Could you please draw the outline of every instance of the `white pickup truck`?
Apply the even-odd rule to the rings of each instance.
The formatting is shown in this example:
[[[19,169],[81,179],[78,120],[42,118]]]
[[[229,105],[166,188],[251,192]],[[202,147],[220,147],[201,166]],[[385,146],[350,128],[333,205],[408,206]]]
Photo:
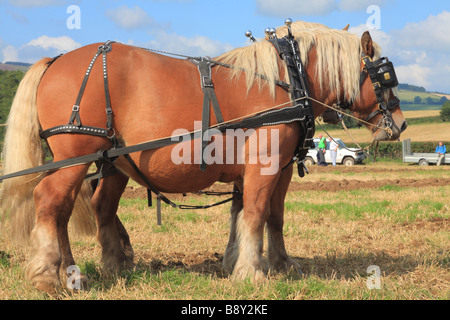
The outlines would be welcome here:
[[[358,149],[354,148],[348,148],[341,139],[337,138],[333,138],[339,145],[337,153],[336,164],[342,164],[347,166],[351,166],[357,163],[361,163],[366,157],[364,153]],[[316,164],[318,162],[317,157],[319,139],[314,137],[315,149],[310,149],[307,154],[305,158],[304,163],[308,166]],[[325,160],[328,165],[332,163],[331,159],[330,144],[329,138],[327,139],[327,143],[325,156]]]

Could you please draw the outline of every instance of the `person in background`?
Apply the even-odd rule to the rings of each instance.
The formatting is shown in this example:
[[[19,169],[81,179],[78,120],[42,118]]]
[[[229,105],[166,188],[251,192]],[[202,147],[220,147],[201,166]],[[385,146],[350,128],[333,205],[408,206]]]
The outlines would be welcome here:
[[[326,138],[321,134],[319,134],[319,140],[320,138],[318,145],[318,155],[317,153],[318,159],[318,165],[321,166],[326,166],[325,158],[326,146]]]
[[[339,145],[334,139],[330,139],[330,152],[332,164],[333,166],[337,166],[336,165],[337,152]]]
[[[442,141],[439,141],[438,145],[435,150],[435,154],[436,152],[438,156],[437,166],[440,166],[445,156],[446,151],[446,147],[447,146],[443,145]]]

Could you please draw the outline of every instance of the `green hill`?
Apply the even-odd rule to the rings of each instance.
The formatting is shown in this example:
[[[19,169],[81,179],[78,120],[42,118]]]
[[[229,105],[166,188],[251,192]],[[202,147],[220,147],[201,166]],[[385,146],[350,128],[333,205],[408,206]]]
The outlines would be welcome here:
[[[406,111],[423,110],[440,110],[442,106],[445,101],[445,98],[433,93],[404,90],[400,89],[397,95],[401,102],[401,106],[402,110]]]

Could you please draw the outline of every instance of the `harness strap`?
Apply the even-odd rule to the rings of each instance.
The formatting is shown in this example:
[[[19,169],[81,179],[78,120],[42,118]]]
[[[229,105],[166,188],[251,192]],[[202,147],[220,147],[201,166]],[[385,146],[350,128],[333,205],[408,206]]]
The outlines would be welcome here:
[[[297,162],[298,166],[297,168],[299,176],[302,177],[308,172],[303,162],[310,147],[313,147],[313,140],[315,129],[314,120],[314,116],[311,102],[310,102],[305,72],[303,66],[300,55],[298,44],[291,32],[291,31],[288,27],[288,35],[280,39],[274,36],[269,39],[286,65],[290,82],[290,87],[291,99],[297,101],[301,98],[305,98],[298,103],[299,110],[302,110],[303,117],[299,123],[302,133],[295,153],[288,166],[294,162]]]
[[[68,123],[70,125],[74,125],[75,122],[78,128],[82,125],[79,113],[79,107],[86,87],[92,68],[97,59],[100,54],[100,50],[98,50],[96,54],[95,54],[88,67],[82,82],[82,84],[80,89],[75,103],[72,108],[72,112]]]
[[[383,103],[385,107],[385,105],[383,95],[383,90],[381,85],[377,78],[377,76],[373,61],[370,57],[363,53],[362,54],[362,60],[365,66],[365,68],[361,71],[365,71],[366,74],[370,77],[375,93],[380,108],[383,108]],[[360,82],[364,81],[364,77],[361,77]]]
[[[136,152],[150,150],[179,143],[180,139],[184,141],[190,139],[192,140],[196,138],[195,131],[185,134],[174,139],[174,137],[168,137],[150,141],[130,146],[118,147],[107,150],[101,150],[95,153],[77,157],[70,158],[54,162],[47,163],[43,165],[0,176],[0,182],[7,179],[30,174],[48,171],[52,171],[64,168],[88,163],[100,160],[107,160],[111,161],[120,156]],[[214,127],[224,133],[227,129],[248,128],[255,128],[263,126],[271,126],[277,124],[293,122],[303,118],[306,114],[307,110],[301,109],[296,105],[265,112],[234,122],[229,122],[216,125]]]
[[[209,129],[210,121],[210,109],[212,106],[216,119],[217,123],[225,122],[222,115],[217,97],[214,90],[214,85],[212,79],[211,72],[211,68],[212,64],[207,57],[203,57],[198,60],[189,60],[197,65],[200,75],[200,82],[202,90],[204,94],[202,109],[202,125],[201,136],[203,139],[205,132]],[[206,163],[203,157],[204,151],[208,144],[207,140],[202,139],[201,157],[202,161],[200,168],[201,172],[206,170]]]
[[[378,114],[385,112],[386,113],[395,108],[400,102],[400,101],[396,96],[394,99],[390,99],[387,104],[385,110],[382,110],[378,109],[369,114],[369,115],[363,120],[367,122],[369,121],[375,116]]]
[[[64,133],[85,134],[104,137],[108,137],[108,130],[101,128],[86,126],[78,126],[74,124],[68,124],[50,128],[39,133],[42,139],[46,139],[51,136],[58,134]]]
[[[46,139],[54,135],[63,133],[82,134],[94,135],[96,136],[107,137],[111,140],[113,147],[117,145],[114,133],[110,136],[109,133],[112,129],[112,112],[107,71],[107,53],[112,50],[112,43],[115,41],[108,41],[104,44],[99,46],[97,51],[90,63],[84,77],[75,103],[72,108],[72,112],[67,125],[56,126],[40,132],[40,137]],[[103,73],[106,109],[105,108],[107,121],[106,124],[106,129],[102,128],[87,126],[82,125],[80,114],[80,104],[90,75],[94,64],[101,54],[103,58]]]
[[[107,130],[113,130],[112,123],[112,111],[110,95],[109,88],[107,70],[107,53],[111,51],[112,50],[112,46],[111,45],[112,41],[109,41],[99,47],[99,52],[101,49],[102,53],[103,63],[103,72],[104,84],[105,98],[106,106],[105,110],[107,119],[106,126]]]

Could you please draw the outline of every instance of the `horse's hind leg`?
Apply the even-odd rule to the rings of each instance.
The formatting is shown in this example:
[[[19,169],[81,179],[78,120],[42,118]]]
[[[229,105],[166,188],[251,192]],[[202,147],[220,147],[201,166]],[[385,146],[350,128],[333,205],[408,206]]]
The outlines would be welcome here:
[[[270,267],[276,270],[287,270],[291,268],[301,273],[299,265],[289,257],[286,251],[283,235],[284,213],[284,204],[285,198],[290,182],[292,174],[292,164],[282,172],[279,180],[270,201],[270,214],[267,221],[268,243],[268,258]]]
[[[120,173],[119,173],[102,178],[99,185],[96,189],[91,202],[93,206],[96,217],[98,229],[97,237],[102,247],[102,262],[105,269],[109,271],[116,272],[133,265],[134,254],[130,242],[128,234],[116,214],[118,207],[120,198],[128,182],[128,177]]]
[[[89,165],[81,165],[73,167],[59,170],[46,176],[36,187],[34,191],[34,196],[36,208],[36,222],[31,234],[32,250],[32,255],[28,262],[27,267],[26,274],[36,288],[48,292],[52,292],[66,286],[68,267],[75,264],[70,247],[67,227],[77,194],[80,188]],[[84,285],[85,278],[81,277],[79,284]]]

